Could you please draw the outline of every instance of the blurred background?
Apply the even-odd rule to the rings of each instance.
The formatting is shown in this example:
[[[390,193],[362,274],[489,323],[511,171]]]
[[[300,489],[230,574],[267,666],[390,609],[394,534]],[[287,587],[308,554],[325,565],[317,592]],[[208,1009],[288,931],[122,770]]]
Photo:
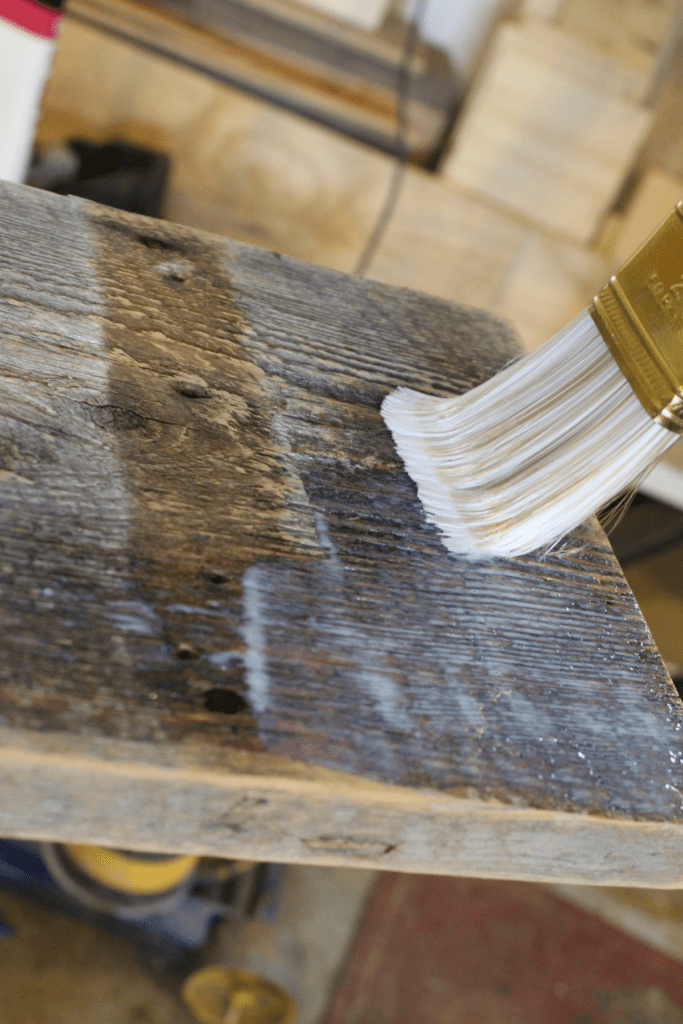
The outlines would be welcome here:
[[[534,349],[573,317],[683,196],[683,4],[676,0],[123,0],[0,0],[0,177],[175,221],[350,273],[490,310],[514,325],[523,349]],[[449,881],[450,888],[401,890],[398,881],[358,871],[193,864],[175,886],[174,905],[150,913],[149,890],[136,893],[144,903],[132,912],[111,878],[94,877],[77,855],[0,842],[0,911],[6,923],[0,946],[0,1024],[92,1020],[145,1024],[192,1020],[287,1020],[287,1001],[260,1019],[255,1003],[214,1011],[180,998],[181,982],[202,965],[221,964],[277,983],[296,1001],[299,1024],[322,1022],[550,1021],[671,1023],[683,1021],[680,963],[683,959],[683,903],[677,893],[521,886]],[[679,442],[653,472],[614,534],[612,543],[675,682],[683,682],[683,451]],[[497,947],[501,972],[459,1003],[444,972],[454,949],[472,941],[471,930],[489,906],[506,907],[509,947]],[[416,993],[389,997],[376,978],[404,977],[417,947],[388,948],[387,929],[405,930],[422,946],[439,915],[421,919],[415,908],[430,902],[464,910],[460,927],[414,979]],[[550,992],[545,1004],[514,999],[507,981],[532,921],[534,949],[546,948],[548,931],[562,921],[567,944],[530,976],[527,989]],[[610,969],[587,991],[587,959],[596,961],[611,949]],[[482,941],[470,977],[483,976],[493,948]],[[397,895],[414,913],[409,921],[388,916]],[[103,886],[111,903],[92,905]],[[362,974],[375,949],[375,975]],[[617,960],[627,971],[615,990]]]

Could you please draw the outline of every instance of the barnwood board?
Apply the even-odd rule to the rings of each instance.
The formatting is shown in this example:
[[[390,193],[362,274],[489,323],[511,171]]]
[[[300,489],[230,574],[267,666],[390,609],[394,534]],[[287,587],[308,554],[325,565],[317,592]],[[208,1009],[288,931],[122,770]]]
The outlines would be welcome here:
[[[680,857],[683,710],[609,546],[593,522],[544,557],[472,562],[452,556],[426,521],[377,411],[384,394],[401,383],[439,394],[461,391],[491,376],[517,349],[508,329],[484,313],[324,270],[198,232],[7,184],[0,189],[1,489],[0,834],[81,840],[156,850],[193,850],[231,856],[495,876],[646,885],[683,885]],[[205,708],[206,693],[218,688],[241,695],[246,707],[231,716]]]
[[[633,822],[587,814],[558,813],[420,789],[372,784],[359,778],[274,757],[203,744],[175,746],[19,732],[5,730],[0,755],[2,806],[0,817],[4,835],[38,839],[79,841],[151,851],[175,851],[232,858],[370,868],[438,874],[591,884],[682,887],[681,825],[670,822]]]
[[[541,25],[501,24],[487,60],[460,117],[453,146],[442,167],[443,174],[465,188],[525,217],[532,223],[585,244],[595,237],[602,219],[616,197],[651,124],[652,114],[645,107],[615,94],[602,83],[594,65],[584,78],[580,63],[574,72],[566,62],[564,45],[557,48],[558,57],[536,44],[538,33],[554,33],[552,28]]]

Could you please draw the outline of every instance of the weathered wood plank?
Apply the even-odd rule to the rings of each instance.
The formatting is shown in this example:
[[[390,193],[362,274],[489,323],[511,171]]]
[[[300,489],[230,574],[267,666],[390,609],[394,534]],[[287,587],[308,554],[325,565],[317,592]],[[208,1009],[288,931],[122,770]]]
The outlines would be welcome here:
[[[677,852],[680,835],[683,710],[611,551],[596,524],[589,524],[546,557],[471,563],[448,554],[424,517],[377,410],[389,388],[406,383],[434,393],[460,391],[492,375],[516,350],[507,328],[484,313],[318,268],[191,230],[2,184],[0,263],[0,637],[0,834],[72,838],[157,849],[193,849],[283,860],[378,863],[395,868],[656,885],[683,883]]]
[[[256,755],[225,746],[131,743],[70,736],[16,732],[0,748],[2,834],[42,839],[63,839],[152,851],[167,850],[258,860],[365,867],[439,874],[653,887],[683,887],[680,825],[669,822],[636,822],[587,814],[558,813],[420,789],[375,785],[363,779],[267,755]]]

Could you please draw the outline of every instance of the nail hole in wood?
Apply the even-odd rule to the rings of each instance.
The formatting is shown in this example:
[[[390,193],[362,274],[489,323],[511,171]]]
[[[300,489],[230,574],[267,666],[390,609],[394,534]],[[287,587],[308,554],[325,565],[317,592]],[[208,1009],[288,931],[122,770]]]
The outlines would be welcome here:
[[[231,715],[244,711],[249,709],[249,705],[238,693],[233,690],[222,688],[214,688],[204,693],[204,707],[210,711]]]
[[[162,276],[166,281],[172,284],[182,284],[192,277],[193,265],[188,260],[176,259],[157,264],[154,268],[155,272]]]
[[[204,569],[202,575],[211,583],[215,585],[219,585],[227,583],[230,577],[227,573],[212,569]]]
[[[189,398],[205,398],[210,396],[210,389],[206,384],[202,384],[197,381],[178,379],[173,381],[173,388],[180,394]]]
[[[190,644],[185,642],[182,642],[177,645],[175,653],[178,658],[182,660],[192,660],[198,658],[198,653],[194,647]]]
[[[140,243],[148,248],[165,251],[179,251],[180,247],[177,245],[160,238],[148,235],[138,235],[137,239]]]

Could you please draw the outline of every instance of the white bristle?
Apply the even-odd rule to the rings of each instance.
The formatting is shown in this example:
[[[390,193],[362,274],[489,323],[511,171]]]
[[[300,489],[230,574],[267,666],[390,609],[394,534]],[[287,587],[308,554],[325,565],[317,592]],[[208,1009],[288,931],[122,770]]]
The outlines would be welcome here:
[[[583,312],[542,347],[513,363],[490,380],[461,396],[442,399],[401,387],[385,398],[381,412],[431,522],[441,529],[446,547],[455,553],[513,556],[550,546],[617,495],[642,478],[677,436],[654,421],[642,407],[609,351],[587,310]]]

